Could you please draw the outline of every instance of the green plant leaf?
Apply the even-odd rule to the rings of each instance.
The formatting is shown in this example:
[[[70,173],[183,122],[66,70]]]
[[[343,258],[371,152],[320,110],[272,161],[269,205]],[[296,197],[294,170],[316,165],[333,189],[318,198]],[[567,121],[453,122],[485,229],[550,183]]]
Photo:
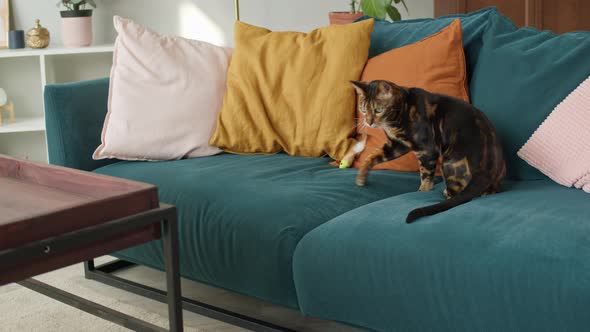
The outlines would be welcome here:
[[[69,10],[75,10],[76,8],[80,8],[84,9],[84,5],[89,5],[94,8],[98,8],[97,7],[95,0],[60,0],[57,4],[58,8],[62,5],[68,9]]]
[[[364,13],[369,16],[379,19],[385,19],[388,12],[388,8],[392,6],[391,5],[393,0],[361,0],[361,7]]]
[[[387,12],[390,18],[394,21],[400,21],[401,19],[401,15],[397,8],[393,6],[391,6],[387,8]]]
[[[393,1],[395,4],[399,4],[401,2],[404,7],[404,9],[407,10],[405,11],[409,13],[409,10],[404,0],[393,0]]]

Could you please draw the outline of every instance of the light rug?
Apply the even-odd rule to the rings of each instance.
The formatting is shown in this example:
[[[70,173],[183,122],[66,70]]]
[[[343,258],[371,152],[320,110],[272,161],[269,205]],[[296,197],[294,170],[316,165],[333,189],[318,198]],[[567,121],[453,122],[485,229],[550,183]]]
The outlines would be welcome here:
[[[0,287],[0,332],[54,331],[65,332],[116,332],[129,330],[69,306],[16,284],[12,284]],[[36,277],[36,279],[100,304],[162,327],[168,328],[167,305],[84,278],[82,264],[78,264]],[[300,331],[359,331],[353,328],[330,322],[304,317],[296,311],[262,302],[255,299],[183,279],[182,291],[185,297],[194,298],[218,306],[269,321]],[[184,310],[185,331],[203,332],[218,331],[223,332],[246,331],[243,329]],[[152,269],[137,267],[121,272],[119,276],[143,283],[149,286],[163,289],[165,282],[164,273]],[[98,265],[113,259],[109,257],[103,257],[96,261]]]

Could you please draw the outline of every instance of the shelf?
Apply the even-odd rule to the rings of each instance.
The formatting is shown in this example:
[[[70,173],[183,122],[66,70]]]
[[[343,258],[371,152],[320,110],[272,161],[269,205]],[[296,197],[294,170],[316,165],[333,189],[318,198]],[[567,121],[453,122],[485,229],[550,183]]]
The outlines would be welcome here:
[[[60,46],[50,47],[43,49],[33,49],[29,48],[19,49],[6,49],[0,50],[0,58],[4,58],[27,57],[31,56],[52,55],[62,55],[79,54],[102,53],[109,53],[114,51],[114,45],[110,44],[105,45],[100,45],[85,47],[81,47],[71,48]]]
[[[7,118],[3,116],[3,122],[0,126],[0,134],[5,133],[33,132],[40,131],[45,131],[45,120],[43,116],[35,117],[26,117],[16,118],[14,123],[10,123],[10,122]]]

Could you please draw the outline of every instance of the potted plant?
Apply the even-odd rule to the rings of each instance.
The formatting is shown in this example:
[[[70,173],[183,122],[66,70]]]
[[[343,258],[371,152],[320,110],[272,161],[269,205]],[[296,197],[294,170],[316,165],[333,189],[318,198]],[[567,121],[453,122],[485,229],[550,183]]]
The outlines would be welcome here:
[[[402,19],[400,12],[394,4],[400,5],[400,2],[408,13],[408,9],[406,5],[405,0],[361,0],[361,7],[364,14],[375,18],[384,20],[388,17],[393,21],[398,21]]]
[[[94,0],[60,0],[58,3],[58,7],[64,6],[66,10],[61,10],[62,40],[63,45],[67,47],[82,47],[91,45],[93,36],[92,27],[92,16],[93,10],[87,7],[97,8]]]
[[[394,21],[398,21],[402,19],[401,14],[397,7],[394,5],[402,3],[407,13],[408,9],[404,0],[351,0],[350,3],[351,10],[348,12],[330,12],[330,24],[346,24],[354,22],[359,18],[365,15],[384,20],[388,18]]]
[[[350,11],[346,12],[329,12],[330,24],[348,24],[353,22],[364,15],[360,11],[359,0],[350,0]]]

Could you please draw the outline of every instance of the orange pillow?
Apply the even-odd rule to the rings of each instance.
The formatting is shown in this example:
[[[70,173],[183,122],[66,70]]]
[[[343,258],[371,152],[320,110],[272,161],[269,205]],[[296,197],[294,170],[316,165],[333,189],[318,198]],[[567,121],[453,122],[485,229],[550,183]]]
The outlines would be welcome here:
[[[431,92],[449,95],[469,102],[466,64],[462,41],[462,30],[460,20],[456,19],[447,27],[435,34],[416,43],[392,50],[370,59],[366,64],[361,80],[367,82],[374,80],[387,80],[406,87],[419,87]],[[353,166],[358,168],[368,155],[377,148],[381,147],[387,142],[387,138],[382,129],[367,128],[362,126],[363,116],[357,109],[359,134],[359,140],[362,133],[366,132],[368,136],[366,148],[356,160]],[[411,152],[397,159],[376,165],[374,169],[383,169],[413,172],[419,171],[418,161],[414,153]]]

